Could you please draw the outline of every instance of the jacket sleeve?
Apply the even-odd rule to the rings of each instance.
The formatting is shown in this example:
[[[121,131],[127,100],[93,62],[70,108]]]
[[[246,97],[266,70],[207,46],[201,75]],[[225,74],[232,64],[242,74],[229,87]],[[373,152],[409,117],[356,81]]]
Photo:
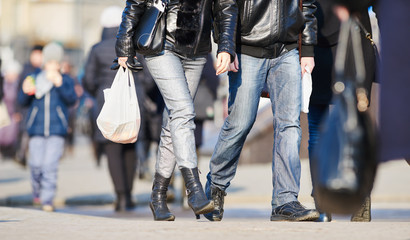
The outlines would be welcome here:
[[[74,89],[74,81],[72,78],[67,75],[63,75],[63,82],[61,86],[57,88],[56,88],[58,93],[63,101],[68,105],[66,106],[71,106],[75,104],[77,99],[77,97],[76,93]]]
[[[82,84],[85,90],[93,96],[95,97],[96,96],[96,92],[98,88],[98,83],[97,85],[96,79],[97,63],[97,58],[96,54],[95,46],[93,46],[90,52],[85,66],[83,79],[82,80]]]
[[[217,53],[224,52],[228,52],[231,56],[231,62],[233,62],[235,58],[235,47],[236,33],[236,29],[238,14],[238,7],[235,0],[214,0],[213,13],[215,23],[214,26],[215,36],[218,46]]]
[[[22,88],[20,88],[18,93],[17,100],[19,106],[24,107],[28,107],[31,103],[34,98],[34,95],[29,96],[23,92]]]
[[[140,18],[144,12],[146,4],[146,0],[126,0],[126,6],[123,12],[122,16],[122,20],[117,36],[116,47],[115,45],[116,52],[117,57],[131,57],[135,56],[135,50],[134,50],[132,38]]]
[[[316,10],[316,6],[314,4],[315,0],[303,0],[302,5],[302,11],[304,16],[305,22],[304,28],[302,32],[302,45],[301,56],[306,57],[313,57],[314,55],[313,47],[317,42],[317,21],[315,15]]]

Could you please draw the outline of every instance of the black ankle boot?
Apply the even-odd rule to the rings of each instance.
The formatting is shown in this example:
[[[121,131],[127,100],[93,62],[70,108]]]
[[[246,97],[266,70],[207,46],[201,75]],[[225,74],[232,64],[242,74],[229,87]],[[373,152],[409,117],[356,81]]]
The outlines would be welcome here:
[[[224,210],[223,205],[224,207],[224,197],[226,196],[226,192],[217,187],[211,186],[210,189],[210,196],[214,203],[215,210],[209,213],[203,215],[209,220],[212,221],[221,221],[223,217]]]
[[[203,214],[211,212],[214,210],[214,205],[212,201],[208,200],[205,194],[201,183],[200,182],[198,172],[198,168],[188,169],[190,168],[181,168],[181,173],[184,179],[188,197],[188,204],[193,210],[197,218],[199,218],[199,214]]]
[[[167,191],[171,178],[165,178],[160,175],[161,174],[155,173],[153,185],[152,190],[150,205],[154,218],[155,221],[174,221],[175,217],[170,211],[167,205]]]

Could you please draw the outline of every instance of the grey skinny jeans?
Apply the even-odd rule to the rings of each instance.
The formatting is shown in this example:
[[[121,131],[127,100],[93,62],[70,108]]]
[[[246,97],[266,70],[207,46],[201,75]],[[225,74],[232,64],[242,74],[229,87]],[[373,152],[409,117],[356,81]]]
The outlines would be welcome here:
[[[181,56],[174,52],[169,50],[165,50],[158,55],[152,56],[145,56],[148,68],[161,93],[165,103],[161,133],[156,165],[156,172],[167,179],[171,176],[177,163],[179,168],[185,167],[188,168],[193,168],[197,167],[197,158],[195,144],[194,132],[195,126],[194,122],[195,114],[193,100],[197,90],[203,68],[206,62],[206,56],[202,56],[190,58]]]

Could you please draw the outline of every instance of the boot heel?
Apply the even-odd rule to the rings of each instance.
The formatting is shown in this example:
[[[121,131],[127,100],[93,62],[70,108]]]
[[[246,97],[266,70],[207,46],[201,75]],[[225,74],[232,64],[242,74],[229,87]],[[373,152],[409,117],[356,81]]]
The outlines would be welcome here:
[[[150,207],[152,211],[154,218],[155,221],[174,221],[175,217],[170,211],[167,205],[167,194],[166,196],[168,186],[171,178],[165,178],[160,175],[161,174],[155,173],[151,196]]]

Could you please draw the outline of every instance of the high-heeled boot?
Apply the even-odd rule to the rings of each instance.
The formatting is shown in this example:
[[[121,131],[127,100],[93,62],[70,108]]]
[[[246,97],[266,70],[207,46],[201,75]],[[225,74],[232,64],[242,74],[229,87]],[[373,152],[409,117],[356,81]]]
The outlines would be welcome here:
[[[171,178],[166,178],[162,177],[159,173],[155,173],[151,196],[150,207],[152,211],[154,218],[155,221],[174,221],[175,217],[170,211],[167,205],[167,191]]]
[[[181,168],[181,173],[184,179],[188,197],[188,204],[193,210],[195,214],[197,219],[199,219],[199,214],[203,214],[211,212],[214,210],[214,205],[213,201],[208,200],[205,194],[201,183],[199,177],[198,172],[198,168],[191,168],[193,169],[185,168]]]

